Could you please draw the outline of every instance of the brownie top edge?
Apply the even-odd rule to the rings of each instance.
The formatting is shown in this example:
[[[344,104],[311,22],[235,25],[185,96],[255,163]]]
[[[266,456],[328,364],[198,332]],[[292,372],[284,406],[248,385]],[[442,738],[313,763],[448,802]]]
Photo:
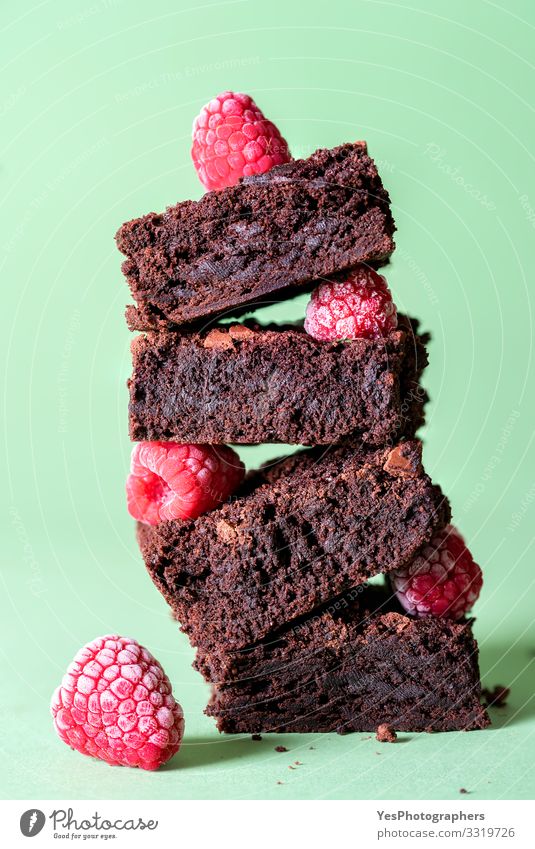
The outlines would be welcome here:
[[[379,448],[372,446],[338,446],[328,451],[326,446],[306,448],[289,455],[274,459],[254,470],[250,470],[230,501],[226,501],[196,519],[176,520],[149,526],[138,522],[138,529],[152,537],[165,536],[176,531],[186,534],[198,526],[221,522],[226,523],[228,510],[233,513],[246,511],[268,488],[271,500],[285,496],[285,489],[290,485],[297,487],[314,474],[316,466],[329,462],[334,475],[345,474],[344,467],[349,463],[355,474],[365,475],[374,471],[386,476],[414,481],[427,479],[429,487],[433,486],[422,464],[422,442],[417,439],[406,439],[393,446]],[[447,524],[449,514],[442,524]]]
[[[140,330],[133,342],[143,338],[151,342],[177,344],[197,344],[206,348],[231,348],[240,343],[257,339],[275,338],[286,334],[305,339],[313,346],[322,349],[342,348],[347,345],[358,345],[364,347],[376,347],[391,342],[398,343],[402,342],[406,334],[418,336],[424,344],[429,340],[429,334],[422,335],[419,330],[419,319],[398,312],[398,326],[379,339],[357,338],[325,341],[316,339],[305,331],[303,318],[292,322],[270,322],[264,323],[254,318],[222,324],[218,322],[206,328],[184,327]]]
[[[366,141],[345,142],[333,148],[317,148],[310,156],[292,160],[290,162],[275,166],[263,174],[251,175],[243,177],[234,185],[224,189],[207,192],[198,200],[187,199],[167,206],[164,212],[150,212],[124,222],[118,229],[115,235],[115,239],[118,249],[126,256],[130,255],[128,243],[128,237],[131,230],[141,222],[149,220],[157,220],[170,214],[179,207],[190,205],[192,209],[198,205],[210,205],[223,196],[228,196],[244,187],[262,186],[268,183],[291,179],[304,172],[303,179],[314,180],[314,169],[319,169],[330,159],[335,163],[339,163],[352,154],[370,170],[370,176],[378,178],[378,172],[374,161],[368,154]],[[378,202],[385,201],[384,197],[378,197]]]

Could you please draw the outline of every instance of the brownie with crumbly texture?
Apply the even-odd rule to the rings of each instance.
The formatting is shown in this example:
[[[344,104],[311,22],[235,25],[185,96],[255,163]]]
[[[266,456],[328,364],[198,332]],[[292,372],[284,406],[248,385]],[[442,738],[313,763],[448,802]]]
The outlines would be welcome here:
[[[186,201],[170,207],[162,214],[152,213],[126,223],[119,229],[116,238],[119,249],[127,258],[122,268],[137,306],[127,309],[127,320],[131,329],[151,329],[179,325],[262,301],[274,294],[344,270],[362,262],[380,264],[388,259],[394,248],[393,233],[395,228],[388,195],[363,141],[317,151],[308,158],[274,167],[267,173],[242,178],[237,185],[207,194],[198,201]]]
[[[249,322],[232,326],[219,325],[209,331],[147,333],[132,340],[133,374],[128,383],[130,394],[129,412],[130,438],[135,441],[154,440],[216,444],[221,443],[249,444],[276,443],[314,445],[337,443],[348,439],[382,446],[402,435],[412,437],[423,422],[424,390],[419,387],[419,377],[427,362],[424,337],[417,335],[418,322],[400,315],[397,329],[389,332],[384,339],[358,339],[341,342],[319,342],[307,334],[301,326],[260,326]]]
[[[488,715],[480,703],[480,684],[477,645],[472,633],[471,620],[455,622],[442,618],[413,619],[405,614],[385,588],[368,587],[355,600],[346,599],[282,632],[271,640],[238,652],[225,651],[221,645],[211,652],[198,651],[195,665],[214,686],[206,713],[216,718],[219,730],[229,733],[372,731],[386,724],[397,731],[440,731],[481,729],[489,724]]]
[[[194,645],[209,647],[221,642],[231,649],[253,644],[292,620],[307,613],[338,594],[376,574],[386,573],[407,563],[451,518],[447,500],[425,473],[421,464],[421,444],[410,440],[391,449],[367,450],[361,447],[342,446],[326,450],[306,450],[248,477],[242,488],[231,501],[194,520],[169,522],[154,526],[138,524],[138,540],[149,573],[175,613]]]

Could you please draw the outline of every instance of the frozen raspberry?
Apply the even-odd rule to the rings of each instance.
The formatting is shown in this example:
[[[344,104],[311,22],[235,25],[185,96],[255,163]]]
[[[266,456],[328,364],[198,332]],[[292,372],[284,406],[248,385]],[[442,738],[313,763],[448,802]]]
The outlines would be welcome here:
[[[482,573],[480,567],[475,563],[460,534],[451,524],[438,533],[434,537],[409,566],[402,568],[390,573],[390,580],[400,602],[409,613],[419,617],[438,616],[454,619],[460,619],[470,610],[478,597],[482,586]]]
[[[128,510],[136,520],[152,525],[169,520],[195,518],[226,500],[241,482],[244,476],[244,467],[237,454],[227,446],[180,444],[169,442],[141,442],[134,446],[131,459],[131,471],[126,484]]]
[[[236,184],[241,177],[266,172],[276,165],[291,161],[287,143],[273,123],[268,121],[249,95],[225,91],[212,100],[204,107],[193,123],[193,142],[191,155],[200,180],[207,190],[221,189]]]
[[[62,740],[77,751],[104,760],[109,764],[138,767],[153,771],[167,761],[179,750],[184,730],[183,710],[173,697],[171,685],[161,666],[148,650],[138,644],[135,640],[114,635],[97,638],[83,647],[77,654],[52,697],[51,708],[55,729]]]
[[[397,327],[397,312],[385,279],[373,270],[363,265],[358,265],[347,274],[344,279],[335,279],[321,284],[314,290],[307,306],[304,326],[307,333],[316,339],[322,341],[363,338],[380,338]]]

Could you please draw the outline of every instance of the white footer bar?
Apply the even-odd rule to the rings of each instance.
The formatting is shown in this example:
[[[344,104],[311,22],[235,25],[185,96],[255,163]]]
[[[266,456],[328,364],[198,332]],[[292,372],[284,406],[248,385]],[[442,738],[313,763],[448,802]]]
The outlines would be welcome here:
[[[24,800],[1,802],[1,841],[3,846],[60,846],[69,844],[157,847],[173,846],[186,849],[209,846],[213,849],[290,849],[294,847],[329,849],[342,845],[351,849],[367,849],[371,847],[411,847],[418,849],[448,846],[463,847],[490,846],[517,849],[535,846],[532,803],[528,801],[388,801],[211,801],[91,800],[69,801]]]

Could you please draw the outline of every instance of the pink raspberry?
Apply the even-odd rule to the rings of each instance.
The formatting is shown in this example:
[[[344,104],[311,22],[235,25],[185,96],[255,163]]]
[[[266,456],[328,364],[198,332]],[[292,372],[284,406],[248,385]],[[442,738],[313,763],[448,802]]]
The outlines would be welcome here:
[[[215,190],[235,185],[241,177],[266,172],[276,165],[291,161],[287,143],[273,123],[268,121],[249,95],[225,91],[203,107],[193,124],[193,142],[191,154],[199,177],[206,190]]]
[[[126,484],[128,510],[135,519],[151,525],[170,520],[195,518],[227,500],[244,478],[244,467],[235,451],[227,446],[180,444],[169,442],[140,442],[133,447],[131,461],[131,471]]]
[[[171,685],[161,666],[147,649],[139,645],[135,640],[114,635],[97,638],[83,647],[77,654],[52,697],[51,708],[55,729],[62,740],[77,751],[103,760],[112,765],[130,766],[153,770],[169,760],[180,748],[184,730],[183,710],[173,697]]]
[[[409,613],[419,617],[438,616],[454,619],[460,619],[470,610],[480,594],[483,581],[480,567],[474,561],[461,535],[453,526],[449,525],[435,535],[431,541],[409,565],[390,573],[390,580],[400,602]]]
[[[346,339],[365,338],[371,339],[383,337],[397,326],[397,312],[385,279],[370,268],[364,265],[358,265],[348,273],[345,279],[335,279],[322,283],[314,290],[307,306],[304,327],[308,334],[320,341],[330,341]]]

